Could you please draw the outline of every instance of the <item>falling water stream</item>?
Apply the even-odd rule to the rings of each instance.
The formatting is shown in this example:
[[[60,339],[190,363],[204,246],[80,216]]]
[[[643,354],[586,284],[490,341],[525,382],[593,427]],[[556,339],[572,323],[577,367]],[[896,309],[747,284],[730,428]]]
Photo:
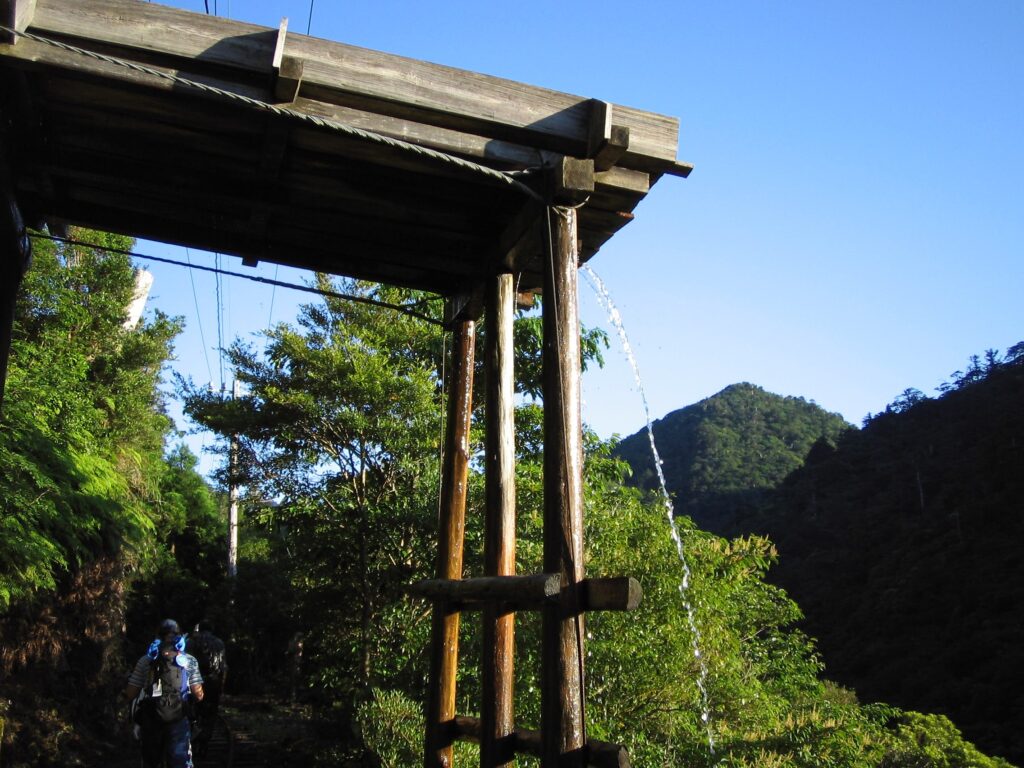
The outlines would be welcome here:
[[[582,270],[606,312],[619,337],[624,353],[631,366],[635,382],[641,398],[649,441],[661,492],[664,502],[672,540],[675,545],[683,573],[679,589],[691,634],[693,654],[698,666],[697,684],[701,700],[701,718],[706,730],[708,746],[713,756],[715,751],[715,742],[710,715],[710,707],[707,687],[708,681],[708,667],[701,650],[701,636],[695,620],[695,612],[689,593],[692,576],[684,545],[675,520],[673,504],[666,485],[661,459],[656,446],[648,402],[636,359],[631,347],[619,312],[601,278],[588,265],[583,265]]]

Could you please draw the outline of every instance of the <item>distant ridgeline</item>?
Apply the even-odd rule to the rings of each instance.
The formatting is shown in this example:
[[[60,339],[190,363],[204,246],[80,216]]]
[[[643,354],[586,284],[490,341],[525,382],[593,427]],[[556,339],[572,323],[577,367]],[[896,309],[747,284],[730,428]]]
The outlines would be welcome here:
[[[673,496],[677,514],[689,515],[700,527],[721,535],[737,534],[737,521],[760,511],[770,490],[801,465],[810,448],[821,438],[834,442],[842,433],[853,428],[839,416],[801,398],[777,396],[749,383],[733,384],[709,398],[671,413],[652,424],[668,487]],[[646,429],[623,439],[615,451],[632,466],[634,484],[647,489],[655,489],[658,483]]]
[[[829,678],[855,689],[863,701],[880,700],[906,708],[949,715],[977,747],[1024,766],[1024,620],[1024,559],[1024,346],[1021,342],[1001,357],[992,349],[938,389],[937,399],[909,389],[883,412],[867,418],[862,429],[844,429],[841,420],[802,400],[775,396],[747,384],[733,386],[707,400],[675,412],[655,424],[655,434],[678,512],[692,515],[699,524],[722,534],[757,533],[769,535],[779,548],[780,561],[768,576],[785,588],[806,613],[805,630],[818,640]],[[642,456],[647,434],[639,433],[621,442],[620,453],[633,465],[636,481],[649,486],[654,465]]]

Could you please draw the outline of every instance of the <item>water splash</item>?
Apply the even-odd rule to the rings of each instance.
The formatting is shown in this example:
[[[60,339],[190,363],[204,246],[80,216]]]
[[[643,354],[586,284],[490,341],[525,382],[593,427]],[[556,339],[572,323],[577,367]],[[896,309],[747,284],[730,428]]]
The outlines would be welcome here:
[[[708,669],[706,661],[701,652],[701,636],[695,620],[695,610],[689,598],[689,591],[692,575],[685,548],[675,520],[674,507],[668,491],[660,457],[655,441],[649,406],[636,358],[629,342],[621,316],[601,278],[586,264],[581,269],[614,327],[633,372],[634,380],[641,397],[648,437],[672,538],[683,572],[679,590],[687,618],[692,640],[692,651],[698,667],[697,684],[701,699],[701,719],[706,729],[708,744],[711,754],[715,754],[715,740],[710,715],[710,706],[708,692]]]

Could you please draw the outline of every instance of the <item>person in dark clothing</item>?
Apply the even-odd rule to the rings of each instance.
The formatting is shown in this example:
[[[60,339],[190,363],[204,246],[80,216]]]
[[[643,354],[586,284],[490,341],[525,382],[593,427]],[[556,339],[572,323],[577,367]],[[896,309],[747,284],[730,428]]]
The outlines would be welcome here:
[[[227,675],[226,649],[224,642],[214,634],[212,624],[204,620],[197,624],[194,631],[189,635],[186,646],[187,653],[196,658],[204,681],[204,698],[198,702],[195,710],[196,720],[193,741],[197,754],[201,757],[205,754],[212,737],[220,701]]]
[[[133,719],[140,729],[143,768],[155,768],[165,764],[170,768],[192,768],[191,740],[191,725],[188,713],[192,701],[201,702],[204,696],[203,680],[197,660],[184,652],[185,642],[175,621],[168,619],[159,626],[158,635],[146,653],[139,659],[131,673],[122,695],[128,701],[134,702]]]

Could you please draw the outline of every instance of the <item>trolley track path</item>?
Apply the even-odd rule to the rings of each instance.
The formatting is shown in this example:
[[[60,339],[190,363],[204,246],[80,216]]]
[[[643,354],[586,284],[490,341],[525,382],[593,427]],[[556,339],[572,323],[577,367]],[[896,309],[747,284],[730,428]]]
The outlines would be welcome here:
[[[301,707],[267,698],[255,696],[233,696],[225,697],[210,741],[204,754],[193,753],[194,768],[265,768],[263,766],[302,765],[302,756],[311,744],[312,738],[308,712]],[[117,758],[104,763],[109,768],[139,768],[138,744],[126,740]]]

